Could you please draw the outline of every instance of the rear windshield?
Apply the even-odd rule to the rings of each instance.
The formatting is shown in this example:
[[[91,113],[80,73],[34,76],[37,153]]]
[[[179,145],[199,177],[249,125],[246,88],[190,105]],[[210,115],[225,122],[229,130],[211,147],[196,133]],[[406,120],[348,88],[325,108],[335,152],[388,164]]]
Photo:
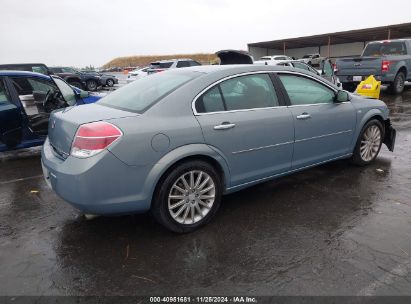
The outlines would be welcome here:
[[[151,63],[151,68],[170,68],[173,63],[174,62],[153,62],[155,63]]]
[[[100,104],[128,111],[140,113],[144,112],[157,102],[179,87],[187,83],[200,75],[200,73],[194,72],[184,72],[184,73],[172,71],[157,73],[137,80],[117,90],[103,98],[98,103]]]
[[[362,56],[372,56],[393,55],[406,55],[406,47],[404,42],[398,41],[396,42],[389,42],[375,43],[371,43],[367,44],[366,48],[365,48]]]

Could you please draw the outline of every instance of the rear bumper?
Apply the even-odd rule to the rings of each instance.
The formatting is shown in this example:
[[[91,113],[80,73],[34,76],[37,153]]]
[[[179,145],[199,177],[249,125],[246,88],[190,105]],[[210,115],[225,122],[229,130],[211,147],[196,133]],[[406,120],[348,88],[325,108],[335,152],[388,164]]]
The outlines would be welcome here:
[[[65,161],[57,157],[47,139],[42,150],[42,160],[43,172],[47,182],[56,193],[62,198],[77,209],[85,213],[103,215],[115,215],[146,212],[150,208],[151,196],[144,192],[143,187],[147,174],[146,167],[129,166],[125,164],[108,151],[104,151],[92,157],[85,159],[80,159],[69,156]]]
[[[341,83],[358,83],[361,81],[360,80],[354,80],[354,76],[357,76],[357,75],[337,75]],[[374,77],[377,81],[381,81],[383,83],[389,83],[394,81],[395,74],[393,78],[392,75],[374,75]],[[364,80],[371,75],[358,75],[359,76],[361,76],[361,79]]]

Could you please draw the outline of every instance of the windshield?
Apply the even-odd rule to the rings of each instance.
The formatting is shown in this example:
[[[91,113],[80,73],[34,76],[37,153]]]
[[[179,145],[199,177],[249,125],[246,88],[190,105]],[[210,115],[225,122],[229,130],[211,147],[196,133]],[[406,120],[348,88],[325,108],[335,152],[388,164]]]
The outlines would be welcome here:
[[[272,59],[269,57],[261,57],[260,60],[263,61],[268,61]]]
[[[184,73],[172,71],[166,71],[168,72],[157,73],[135,81],[117,90],[103,98],[98,103],[100,104],[128,111],[140,113],[144,112],[154,104],[179,87],[201,74],[194,72],[184,72]]]
[[[400,41],[395,42],[372,43],[367,44],[366,48],[365,48],[362,56],[372,56],[393,55],[404,55],[406,54],[406,50],[405,43]]]

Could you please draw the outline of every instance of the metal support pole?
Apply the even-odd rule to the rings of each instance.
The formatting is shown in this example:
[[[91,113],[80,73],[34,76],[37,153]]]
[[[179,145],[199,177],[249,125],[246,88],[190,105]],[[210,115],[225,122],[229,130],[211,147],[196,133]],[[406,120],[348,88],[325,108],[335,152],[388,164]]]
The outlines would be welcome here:
[[[331,38],[332,37],[328,36],[328,56],[326,57],[330,58],[331,56],[331,50],[330,46],[331,42]]]
[[[283,42],[283,54],[286,55],[286,44],[287,43]]]
[[[391,38],[391,29],[388,29],[388,38],[386,39],[390,40]]]

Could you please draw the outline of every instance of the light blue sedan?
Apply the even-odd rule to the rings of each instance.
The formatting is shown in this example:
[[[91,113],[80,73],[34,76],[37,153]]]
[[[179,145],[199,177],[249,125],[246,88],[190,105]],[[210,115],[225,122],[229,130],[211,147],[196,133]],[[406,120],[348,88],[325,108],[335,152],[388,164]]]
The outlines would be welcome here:
[[[358,165],[367,165],[376,158],[383,142],[393,152],[396,133],[388,118],[389,111],[382,101],[365,99],[340,90],[322,78],[299,69],[272,66],[242,65],[202,66],[162,72],[136,81],[103,98],[95,104],[68,108],[53,113],[49,125],[48,138],[42,150],[42,163],[46,180],[56,193],[76,208],[87,214],[112,215],[151,211],[158,222],[174,232],[189,232],[209,222],[218,210],[223,195],[275,178],[334,160],[348,158]]]

